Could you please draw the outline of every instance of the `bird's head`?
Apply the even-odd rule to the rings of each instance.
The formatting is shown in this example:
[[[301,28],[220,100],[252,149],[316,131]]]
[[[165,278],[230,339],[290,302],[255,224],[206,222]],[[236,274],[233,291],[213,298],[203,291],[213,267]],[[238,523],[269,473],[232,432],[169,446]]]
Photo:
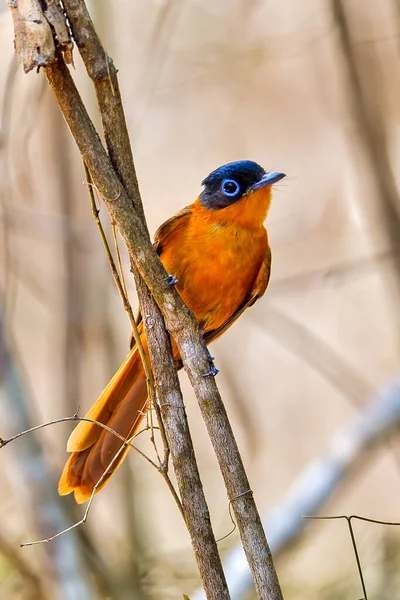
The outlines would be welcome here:
[[[229,163],[218,168],[208,175],[202,182],[204,189],[200,194],[199,199],[203,207],[211,211],[218,211],[218,217],[224,220],[244,221],[244,224],[261,224],[265,219],[271,200],[271,186],[285,177],[285,174],[277,172],[266,172],[264,168],[252,161],[244,160]]]

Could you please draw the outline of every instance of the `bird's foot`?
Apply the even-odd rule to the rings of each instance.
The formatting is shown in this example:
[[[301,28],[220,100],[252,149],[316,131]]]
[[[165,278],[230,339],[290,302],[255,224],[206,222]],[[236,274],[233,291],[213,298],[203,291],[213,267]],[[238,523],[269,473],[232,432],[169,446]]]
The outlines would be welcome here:
[[[217,369],[212,361],[210,361],[210,370],[206,373],[203,374],[203,377],[215,377],[219,372],[219,370]]]
[[[216,376],[219,372],[219,370],[215,367],[214,362],[214,358],[211,354],[205,341],[204,336],[202,331],[200,331],[200,337],[206,352],[210,365],[210,369],[207,373],[203,374],[203,377]]]
[[[164,279],[167,281],[167,285],[168,287],[172,287],[176,285],[178,283],[178,279],[176,279],[174,275],[170,274]]]
[[[205,349],[207,354],[207,357],[210,362],[210,363],[214,363],[213,362],[215,358],[216,357],[212,356],[206,344],[203,345],[205,345]]]

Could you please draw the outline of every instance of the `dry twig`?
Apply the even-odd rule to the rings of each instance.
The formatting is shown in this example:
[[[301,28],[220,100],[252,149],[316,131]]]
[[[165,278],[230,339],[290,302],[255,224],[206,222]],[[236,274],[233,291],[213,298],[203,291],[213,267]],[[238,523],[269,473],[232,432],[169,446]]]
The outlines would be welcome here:
[[[162,468],[153,461],[143,452],[132,443],[132,440],[138,436],[142,431],[129,438],[125,438],[117,432],[103,423],[86,417],[79,417],[76,412],[74,415],[52,420],[29,428],[14,435],[7,438],[0,438],[0,449],[12,442],[26,435],[46,427],[60,423],[71,421],[84,421],[92,423],[101,427],[121,440],[123,443],[118,452],[110,462],[95,485],[82,519],[68,527],[47,538],[31,542],[22,543],[21,546],[27,546],[50,542],[51,541],[74,529],[82,524],[86,523],[96,491],[103,481],[109,471],[127,445],[134,449],[154,467],[159,471],[163,473]],[[171,490],[173,496],[176,501],[182,515],[185,519],[181,504],[174,489]],[[172,482],[169,487],[172,486]]]
[[[305,519],[314,520],[346,520],[348,527],[351,539],[353,549],[356,560],[359,577],[364,596],[362,600],[368,600],[365,581],[361,564],[360,556],[352,523],[353,520],[358,520],[375,524],[390,526],[400,526],[400,522],[390,522],[368,518],[357,515],[338,515],[334,516],[304,516]]]

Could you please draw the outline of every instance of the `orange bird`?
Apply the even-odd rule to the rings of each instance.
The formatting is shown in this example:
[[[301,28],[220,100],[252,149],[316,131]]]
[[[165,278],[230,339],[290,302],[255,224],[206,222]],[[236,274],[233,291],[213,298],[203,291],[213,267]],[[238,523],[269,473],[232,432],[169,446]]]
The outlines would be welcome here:
[[[169,285],[175,285],[183,301],[193,312],[198,322],[205,344],[209,344],[227,330],[235,320],[265,292],[270,277],[271,255],[267,232],[263,224],[271,202],[271,186],[286,176],[281,173],[267,172],[254,161],[237,161],[225,165],[212,172],[201,184],[205,187],[196,201],[165,222],[156,232],[154,246],[169,276]],[[128,355],[86,416],[105,424],[125,438],[130,438],[137,433],[147,407],[147,389],[143,366],[137,349],[134,345]],[[65,465],[59,484],[59,493],[63,495],[74,492],[77,503],[88,501],[94,487],[122,445],[122,440],[97,425],[81,421],[68,439],[67,450],[72,453]],[[103,487],[129,451],[129,445],[115,461],[97,491]],[[147,348],[143,324],[138,326],[145,349]],[[214,375],[218,372],[210,359],[210,370],[205,376]],[[174,347],[175,358],[179,360],[179,354]]]

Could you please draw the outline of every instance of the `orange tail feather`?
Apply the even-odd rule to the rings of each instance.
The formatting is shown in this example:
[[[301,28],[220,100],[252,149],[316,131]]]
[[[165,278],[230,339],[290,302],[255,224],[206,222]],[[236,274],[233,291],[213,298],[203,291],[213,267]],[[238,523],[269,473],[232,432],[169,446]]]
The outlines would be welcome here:
[[[68,441],[67,450],[73,452],[66,463],[59,482],[58,490],[60,495],[64,495],[74,492],[75,500],[79,503],[83,503],[89,499],[95,486],[123,443],[119,438],[99,426],[82,420],[73,431]],[[86,417],[103,423],[125,438],[129,438],[136,433],[139,429],[147,403],[147,390],[146,381],[140,357],[135,347],[129,354],[107,386],[87,414]],[[124,459],[129,449],[128,445],[117,458],[96,491],[97,492],[105,486],[114,472]]]

